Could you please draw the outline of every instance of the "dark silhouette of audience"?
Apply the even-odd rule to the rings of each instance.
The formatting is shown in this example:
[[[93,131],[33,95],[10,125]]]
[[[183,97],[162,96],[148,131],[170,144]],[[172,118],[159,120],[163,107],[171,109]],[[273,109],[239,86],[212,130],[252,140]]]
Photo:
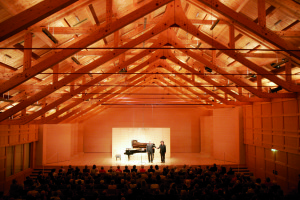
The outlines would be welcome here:
[[[227,173],[224,173],[224,168],[220,167],[215,170],[217,166],[207,167],[203,171],[200,166],[194,167],[189,167],[185,166],[181,168],[162,166],[162,170],[159,170],[159,166],[155,166],[155,170],[151,165],[146,172],[139,173],[135,165],[131,170],[126,165],[122,173],[120,165],[116,170],[110,167],[107,173],[102,166],[99,173],[95,164],[90,171],[86,165],[82,171],[76,167],[74,171],[70,165],[66,173],[60,168],[58,174],[53,170],[45,176],[41,171],[35,180],[27,176],[23,186],[13,179],[9,192],[9,196],[3,198],[5,199],[44,200],[82,200],[121,199],[147,199],[164,200],[168,199],[183,200],[193,199],[214,200],[218,199],[225,200],[236,200],[240,199],[253,200],[281,200],[300,199],[299,193],[296,191],[284,196],[283,192],[278,184],[268,178],[264,181],[258,178],[256,179],[239,173],[235,173],[231,168]]]

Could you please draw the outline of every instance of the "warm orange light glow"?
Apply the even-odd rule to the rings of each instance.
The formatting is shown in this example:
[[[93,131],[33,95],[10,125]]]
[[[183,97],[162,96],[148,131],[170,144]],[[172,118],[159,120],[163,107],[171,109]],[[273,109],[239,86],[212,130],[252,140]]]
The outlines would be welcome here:
[[[166,159],[170,157],[170,128],[113,128],[112,133],[112,158],[115,159],[115,155],[117,154],[121,154],[121,156],[122,160],[126,160],[128,159],[127,155],[124,155],[126,148],[130,148],[132,147],[131,142],[133,140],[138,140],[138,142],[144,143],[148,143],[150,140],[153,144],[154,142],[157,148],[160,144],[160,141],[164,141],[167,147]],[[136,160],[140,161],[147,162],[148,158],[146,153],[138,153],[133,155],[132,155],[130,159],[132,161]],[[155,154],[155,160],[160,159],[159,149],[156,149]]]

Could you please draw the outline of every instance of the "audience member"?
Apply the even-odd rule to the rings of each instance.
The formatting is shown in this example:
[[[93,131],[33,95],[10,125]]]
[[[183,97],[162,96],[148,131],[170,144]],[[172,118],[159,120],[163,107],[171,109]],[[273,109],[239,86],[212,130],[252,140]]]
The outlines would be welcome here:
[[[133,165],[133,169],[132,167],[131,172],[136,172],[137,173],[136,165]]]
[[[120,166],[117,166],[116,172],[122,172],[122,169],[121,171]]]

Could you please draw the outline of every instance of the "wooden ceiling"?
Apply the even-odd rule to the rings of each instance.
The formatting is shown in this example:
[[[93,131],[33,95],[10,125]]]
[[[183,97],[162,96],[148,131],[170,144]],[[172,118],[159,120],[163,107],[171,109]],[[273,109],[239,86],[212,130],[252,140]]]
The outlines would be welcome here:
[[[194,107],[217,108],[251,104],[258,101],[270,101],[274,98],[296,98],[300,89],[300,47],[300,4],[292,0],[237,0],[233,1],[219,0],[64,0],[57,1],[49,0],[12,0],[0,2],[0,124],[53,123],[61,123],[81,121],[112,107],[120,106],[128,108],[135,106],[178,107]]]

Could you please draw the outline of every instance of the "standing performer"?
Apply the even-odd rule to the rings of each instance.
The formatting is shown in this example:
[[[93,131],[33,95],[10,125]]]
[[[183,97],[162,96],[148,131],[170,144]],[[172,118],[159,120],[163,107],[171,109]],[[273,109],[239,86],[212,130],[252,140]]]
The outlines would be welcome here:
[[[154,148],[155,147],[153,143],[152,144],[150,140],[148,144],[147,142],[146,150],[148,154],[148,158],[149,164],[151,162],[152,164],[153,160]]]
[[[156,149],[160,149],[161,158],[161,162],[164,163],[165,163],[165,159],[166,149],[166,144],[165,146],[164,141],[161,141],[161,143],[159,147]]]

